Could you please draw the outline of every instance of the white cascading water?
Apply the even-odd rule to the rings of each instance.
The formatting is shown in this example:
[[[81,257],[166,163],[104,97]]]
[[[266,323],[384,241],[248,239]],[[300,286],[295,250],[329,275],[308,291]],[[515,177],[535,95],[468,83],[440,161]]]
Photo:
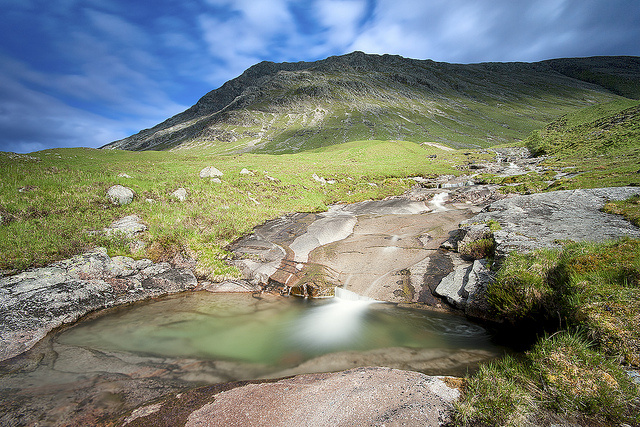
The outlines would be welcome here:
[[[444,203],[448,198],[448,192],[443,192],[436,194],[433,198],[430,203],[432,206],[432,212],[440,212],[448,210],[444,205]]]
[[[297,343],[307,348],[319,350],[342,346],[358,338],[363,322],[363,317],[370,305],[379,301],[359,295],[353,292],[339,288],[335,288],[335,296],[331,302],[311,309],[296,323],[293,337]]]

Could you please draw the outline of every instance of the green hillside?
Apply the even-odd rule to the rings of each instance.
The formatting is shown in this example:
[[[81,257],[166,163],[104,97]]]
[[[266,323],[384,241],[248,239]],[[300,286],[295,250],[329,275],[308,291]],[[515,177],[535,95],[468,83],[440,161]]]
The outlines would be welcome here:
[[[476,148],[516,142],[558,117],[580,108],[623,99],[636,94],[631,90],[621,90],[616,81],[640,81],[640,62],[634,57],[581,58],[578,66],[566,59],[536,63],[504,63],[452,64],[387,55],[372,55],[356,52],[348,55],[328,58],[322,61],[278,64],[267,62],[254,65],[241,75],[201,98],[194,106],[156,126],[104,147],[132,150],[206,149],[221,153],[259,152],[268,153],[290,153],[357,140],[399,140],[442,143],[455,148]],[[582,78],[578,70],[592,70],[609,79]]]
[[[536,154],[550,154],[566,156],[582,156],[603,154],[639,145],[640,137],[640,101],[624,99],[579,110],[565,115],[549,124],[540,131],[533,132],[525,142],[528,148]]]

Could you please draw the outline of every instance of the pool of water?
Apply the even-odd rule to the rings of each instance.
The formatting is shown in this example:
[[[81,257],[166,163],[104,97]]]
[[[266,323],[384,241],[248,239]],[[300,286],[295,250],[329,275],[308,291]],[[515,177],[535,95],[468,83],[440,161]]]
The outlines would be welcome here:
[[[149,356],[227,361],[265,366],[267,372],[277,372],[329,354],[360,354],[387,349],[422,351],[427,350],[441,350],[450,354],[458,350],[477,350],[493,353],[498,351],[486,330],[458,316],[398,307],[392,304],[337,298],[324,300],[272,297],[255,298],[247,294],[218,294],[199,292],[176,296],[119,310],[93,320],[82,322],[60,334],[56,340],[60,344],[104,351],[126,352]],[[393,350],[385,352],[385,359],[393,354]]]

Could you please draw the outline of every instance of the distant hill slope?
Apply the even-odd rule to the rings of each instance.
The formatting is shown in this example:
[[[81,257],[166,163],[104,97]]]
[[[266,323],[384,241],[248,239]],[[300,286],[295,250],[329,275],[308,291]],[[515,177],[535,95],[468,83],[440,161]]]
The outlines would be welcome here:
[[[262,62],[247,69],[243,74],[204,96],[191,108],[151,128],[102,147],[132,150],[161,150],[183,148],[211,147],[219,152],[256,151],[274,153],[294,152],[355,140],[384,140],[435,141],[455,147],[481,147],[520,140],[557,117],[579,108],[618,99],[622,96],[639,98],[640,57],[602,57],[552,60],[535,63],[508,63],[452,64],[387,55],[371,55],[355,52],[315,62],[281,63]]]
[[[583,109],[560,117],[539,131],[532,132],[525,141],[526,146],[536,155],[560,155],[564,158],[577,156],[582,157],[589,157],[598,155],[623,153],[639,162],[638,151],[640,147],[640,101],[634,100],[622,100]]]

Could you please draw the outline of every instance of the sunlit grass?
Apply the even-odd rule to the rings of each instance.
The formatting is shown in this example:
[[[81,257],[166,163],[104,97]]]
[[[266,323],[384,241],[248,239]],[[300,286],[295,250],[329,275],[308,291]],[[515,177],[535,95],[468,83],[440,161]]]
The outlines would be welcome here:
[[[400,194],[415,184],[409,177],[460,173],[453,167],[463,159],[463,154],[407,142],[391,141],[357,141],[297,154],[276,155],[258,154],[222,156],[206,150],[186,150],[174,152],[136,152],[84,149],[57,149],[34,153],[28,156],[0,154],[0,213],[4,219],[0,231],[0,270],[19,270],[65,258],[96,245],[106,245],[112,254],[150,257],[155,260],[166,260],[179,252],[198,260],[196,271],[203,277],[218,278],[237,275],[238,271],[223,262],[228,256],[223,247],[266,220],[295,211],[318,212],[337,202],[354,202]],[[90,231],[100,231],[115,220],[131,214],[140,216],[149,229],[140,237],[148,244],[144,253],[129,253],[121,240],[107,239]],[[135,192],[134,202],[125,206],[115,206],[106,199],[106,190],[115,183],[127,186]],[[223,171],[222,184],[199,178],[199,171],[207,166],[214,166]],[[177,201],[169,195],[181,186],[187,190],[188,196],[184,202]],[[323,184],[311,178],[314,173],[335,184]],[[246,167],[253,175],[239,174]],[[437,159],[427,158],[437,152]]]

